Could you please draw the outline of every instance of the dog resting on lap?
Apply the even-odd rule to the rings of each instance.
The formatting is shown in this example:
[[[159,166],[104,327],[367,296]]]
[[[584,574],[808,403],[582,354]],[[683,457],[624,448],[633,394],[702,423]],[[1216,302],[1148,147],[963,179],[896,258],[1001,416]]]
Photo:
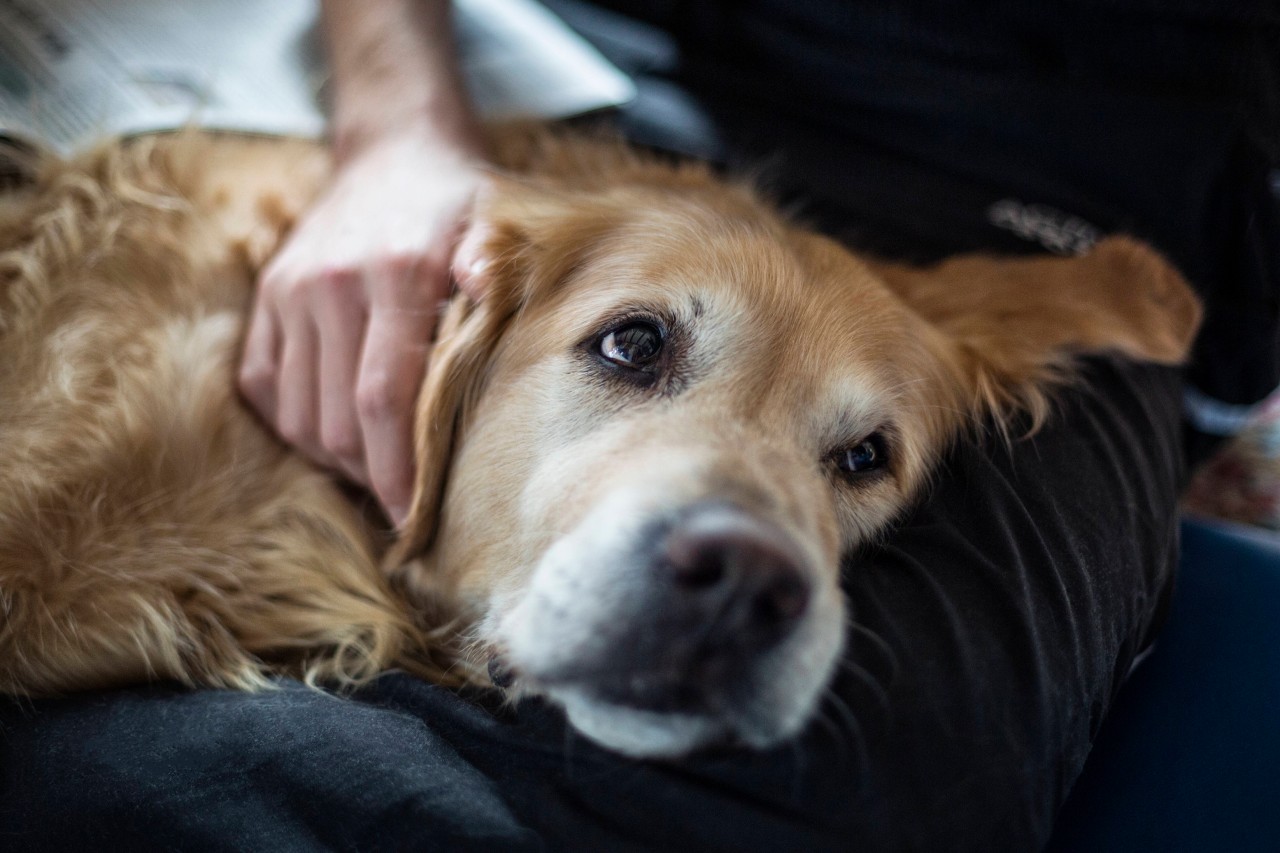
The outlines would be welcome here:
[[[871,260],[786,220],[748,188],[718,178],[702,165],[661,163],[616,144],[523,128],[496,134],[505,173],[478,203],[490,288],[477,303],[458,295],[447,308],[416,413],[417,482],[409,520],[395,533],[273,436],[235,395],[234,367],[256,272],[326,178],[326,154],[310,143],[182,134],[108,145],[71,161],[43,162],[33,182],[0,198],[0,692],[36,696],[164,678],[195,686],[260,689],[275,671],[337,686],[362,681],[391,666],[549,697],[584,735],[623,753],[661,757],[728,740],[764,747],[794,734],[811,716],[841,652],[846,616],[837,581],[840,554],[878,535],[917,497],[947,443],[979,423],[1034,425],[1050,415],[1050,386],[1070,378],[1073,354],[1103,350],[1168,364],[1185,358],[1200,312],[1188,285],[1157,253],[1126,237],[1106,239],[1082,258],[959,258],[919,270]]]

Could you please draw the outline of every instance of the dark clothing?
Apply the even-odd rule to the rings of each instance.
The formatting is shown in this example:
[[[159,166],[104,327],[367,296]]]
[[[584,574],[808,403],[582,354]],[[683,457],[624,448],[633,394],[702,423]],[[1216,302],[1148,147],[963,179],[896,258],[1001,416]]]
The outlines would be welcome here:
[[[821,714],[798,741],[769,753],[723,752],[676,763],[633,762],[604,753],[568,731],[559,713],[534,700],[506,710],[391,674],[346,703],[297,688],[259,696],[153,688],[0,709],[0,843],[9,849],[164,846],[177,849],[1032,850],[1042,845],[1120,684],[1164,617],[1177,557],[1176,497],[1183,475],[1179,419],[1180,371],[1095,358],[1085,386],[1064,391],[1048,428],[1008,450],[974,440],[951,451],[928,498],[882,546],[848,557],[844,580],[852,614],[847,654]],[[859,246],[923,259],[961,250],[1079,249],[1097,234],[1120,229],[1149,239],[1179,263],[1210,302],[1210,322],[1191,372],[1204,390],[1228,402],[1251,402],[1275,386],[1279,226],[1266,178],[1276,152],[1276,14],[1258,5],[1205,3],[1004,4],[978,19],[942,3],[816,4],[636,3],[655,29],[617,28],[609,15],[558,2],[617,62],[640,73],[641,97],[621,120],[639,140],[740,163],[763,157],[768,179],[813,219]]]

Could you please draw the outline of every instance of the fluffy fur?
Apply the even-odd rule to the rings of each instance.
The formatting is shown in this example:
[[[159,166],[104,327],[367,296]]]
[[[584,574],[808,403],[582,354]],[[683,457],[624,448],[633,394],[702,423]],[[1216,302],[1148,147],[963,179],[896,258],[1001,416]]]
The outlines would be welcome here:
[[[109,145],[71,161],[44,161],[35,179],[0,205],[0,665],[0,692],[40,695],[154,679],[256,690],[274,670],[328,683],[355,683],[395,664],[444,680],[486,681],[485,666],[496,655],[521,675],[516,689],[550,694],[591,737],[634,754],[675,754],[730,731],[761,746],[792,732],[806,719],[839,651],[843,609],[835,582],[839,552],[881,531],[917,494],[946,442],[979,419],[1047,418],[1050,386],[1068,376],[1073,352],[1107,350],[1172,364],[1184,358],[1200,314],[1186,282],[1154,252],[1129,238],[1107,239],[1085,258],[1013,260],[969,256],[920,270],[864,259],[781,218],[747,188],[722,181],[702,166],[663,164],[613,144],[520,130],[496,138],[508,174],[480,204],[493,287],[479,304],[455,298],[431,358],[417,419],[419,478],[409,522],[397,535],[384,530],[329,478],[291,453],[236,399],[232,373],[255,273],[326,176],[326,155],[310,144],[189,135]],[[760,662],[729,723],[707,714],[686,722],[593,699],[589,682],[558,683],[549,673],[612,623],[646,619],[625,603],[584,605],[563,590],[597,588],[599,602],[626,584],[592,569],[610,554],[621,565],[640,547],[638,523],[708,499],[733,501],[794,542],[815,597],[796,635]],[[638,309],[666,318],[676,364],[646,393],[612,384],[586,350],[603,325]],[[830,454],[879,430],[889,437],[893,460],[885,476],[853,486],[831,475]],[[550,600],[582,612],[544,627]]]

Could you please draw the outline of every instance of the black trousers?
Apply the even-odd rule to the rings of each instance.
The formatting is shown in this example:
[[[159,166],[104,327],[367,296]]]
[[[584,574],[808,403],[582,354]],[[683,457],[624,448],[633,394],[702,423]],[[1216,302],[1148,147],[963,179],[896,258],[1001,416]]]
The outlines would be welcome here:
[[[1009,449],[976,437],[949,452],[930,495],[883,545],[847,557],[843,583],[852,611],[847,652],[817,720],[795,742],[767,753],[723,752],[676,762],[636,762],[612,756],[573,735],[557,711],[535,701],[505,709],[489,694],[462,696],[391,673],[346,702],[283,683],[281,691],[257,695],[151,687],[43,702],[0,704],[0,845],[7,849],[127,849],[1030,850],[1040,847],[1133,660],[1157,631],[1172,588],[1177,552],[1176,497],[1183,475],[1180,371],[1097,358],[1086,365],[1086,383],[1063,392],[1049,427]],[[641,80],[641,98],[620,119],[636,139],[736,163],[762,164],[767,179],[808,217],[858,245],[922,259],[964,249],[1071,250],[1095,232],[1126,230],[1153,241],[1185,269],[1211,303],[1210,324],[1191,373],[1201,387],[1228,402],[1250,402],[1275,384],[1276,218],[1267,186],[1268,154],[1256,127],[1179,121],[1183,108],[1140,92],[1060,85],[1073,56],[1051,39],[1040,44],[1054,62],[1029,74],[962,27],[959,45],[885,11],[871,29],[844,29],[845,48],[813,20],[777,8],[778,28],[749,13],[762,4],[643,4],[643,26],[580,5],[556,4]],[[983,73],[946,74],[957,55]],[[1190,105],[1221,118],[1211,100]]]

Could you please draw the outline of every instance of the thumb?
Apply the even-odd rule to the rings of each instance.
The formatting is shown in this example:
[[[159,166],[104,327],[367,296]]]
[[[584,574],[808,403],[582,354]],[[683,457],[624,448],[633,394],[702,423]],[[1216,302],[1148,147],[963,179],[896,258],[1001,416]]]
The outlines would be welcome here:
[[[490,260],[485,248],[490,241],[492,230],[485,222],[472,220],[455,250],[451,268],[452,277],[460,290],[474,300],[481,300],[488,285]]]

